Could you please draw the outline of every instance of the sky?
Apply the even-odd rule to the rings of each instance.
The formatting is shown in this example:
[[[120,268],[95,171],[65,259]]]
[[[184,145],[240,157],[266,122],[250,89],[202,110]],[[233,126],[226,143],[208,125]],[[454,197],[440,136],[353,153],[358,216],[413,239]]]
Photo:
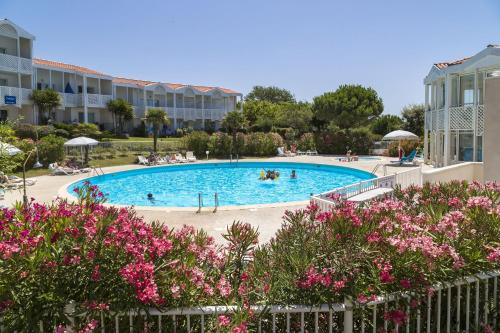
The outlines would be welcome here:
[[[313,97],[337,89],[340,84],[359,84],[374,88],[383,100],[386,113],[399,114],[404,105],[424,102],[423,80],[435,62],[459,59],[479,52],[488,44],[500,44],[500,0],[377,0],[328,1],[324,0],[217,0],[144,0],[140,1],[120,0],[31,0],[0,0],[0,17],[6,17],[36,36],[34,51],[36,57],[85,66],[112,75],[155,81],[226,87],[247,94],[254,85],[273,85],[290,90],[298,100],[312,101]]]

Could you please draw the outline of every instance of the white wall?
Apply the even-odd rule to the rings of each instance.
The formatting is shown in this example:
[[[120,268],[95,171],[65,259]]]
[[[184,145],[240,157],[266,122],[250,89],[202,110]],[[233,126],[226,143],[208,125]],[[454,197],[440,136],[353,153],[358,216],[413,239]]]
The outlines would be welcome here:
[[[499,143],[500,133],[500,77],[488,78],[485,82],[485,104],[484,125],[485,125],[483,137],[483,158],[485,165],[485,180],[500,182],[500,147]]]
[[[476,181],[482,182],[484,178],[483,173],[483,163],[479,162],[466,162],[450,166],[428,170],[423,171],[422,174],[423,180],[422,178],[423,183],[429,182],[431,183],[448,182],[454,180],[465,180],[469,182]]]

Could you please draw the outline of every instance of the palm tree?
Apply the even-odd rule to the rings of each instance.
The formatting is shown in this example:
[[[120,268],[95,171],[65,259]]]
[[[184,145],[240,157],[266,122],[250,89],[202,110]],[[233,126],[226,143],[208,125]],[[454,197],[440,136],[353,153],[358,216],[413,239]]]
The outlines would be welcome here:
[[[41,118],[45,124],[48,119],[51,119],[53,109],[61,105],[60,100],[60,96],[57,92],[52,89],[47,89],[43,90],[33,90],[32,94],[30,98],[37,107],[39,115],[39,124]]]
[[[236,111],[231,111],[226,114],[222,122],[222,127],[232,134],[232,150],[237,146],[236,144],[237,132],[244,129],[247,125],[247,121],[242,112]],[[239,152],[234,152],[237,153]]]
[[[107,104],[108,110],[112,113],[115,132],[116,135],[117,126],[117,122],[118,124],[119,134],[123,133],[124,127],[124,122],[127,121],[132,120],[134,116],[133,109],[130,103],[120,98],[114,100],[110,100]]]
[[[144,120],[146,123],[152,125],[153,131],[153,136],[154,152],[158,151],[157,150],[157,141],[159,133],[161,126],[170,124],[170,121],[167,116],[166,112],[161,109],[151,108],[146,113]]]

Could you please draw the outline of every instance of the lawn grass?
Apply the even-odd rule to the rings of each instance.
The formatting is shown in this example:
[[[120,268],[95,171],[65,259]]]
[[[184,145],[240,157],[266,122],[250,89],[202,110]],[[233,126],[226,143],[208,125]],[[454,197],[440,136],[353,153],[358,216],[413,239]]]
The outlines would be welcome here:
[[[124,156],[116,157],[112,159],[94,160],[90,161],[90,167],[99,167],[97,168],[116,166],[134,164],[136,160],[136,155],[128,155]],[[41,168],[39,169],[31,169],[26,171],[26,178],[41,176],[50,174],[50,170],[46,168]],[[22,171],[13,174],[19,177],[22,177]]]

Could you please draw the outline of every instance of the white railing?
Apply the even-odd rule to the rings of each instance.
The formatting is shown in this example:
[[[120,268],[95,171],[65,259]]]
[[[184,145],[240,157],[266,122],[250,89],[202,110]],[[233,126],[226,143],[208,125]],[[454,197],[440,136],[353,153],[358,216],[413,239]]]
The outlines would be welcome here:
[[[32,67],[32,59],[20,58],[19,59],[20,63],[19,64],[19,71],[26,74],[30,74],[30,76],[33,72]]]
[[[395,177],[396,177],[395,183],[401,187],[403,189],[404,189],[412,185],[422,186],[423,182],[422,173],[422,169],[423,168],[419,167],[417,168],[413,168],[409,170],[404,171],[395,173]]]
[[[87,95],[87,104],[90,106],[105,107],[107,103],[111,100],[112,100],[112,95],[89,94],[88,94]]]
[[[433,292],[425,295],[418,295],[407,293],[397,293],[378,298],[365,304],[354,302],[347,298],[341,303],[317,305],[285,305],[251,306],[255,316],[253,332],[342,332],[347,333],[362,332],[413,332],[418,333],[429,332],[478,332],[488,325],[494,332],[498,332],[499,307],[498,300],[498,279],[500,271],[493,271],[463,278],[450,283],[443,283],[432,286]],[[97,331],[106,332],[135,332],[148,327],[148,332],[208,332],[219,331],[215,323],[218,315],[231,315],[240,310],[234,306],[207,306],[203,307],[182,308],[162,311],[152,308],[147,311],[141,310],[118,314],[101,314]],[[401,323],[391,322],[386,313],[394,310],[402,311],[403,317]],[[79,318],[74,314],[74,306],[67,306],[65,310],[72,324],[76,326]],[[411,304],[412,299],[415,303]]]
[[[27,74],[32,74],[32,59],[28,59],[15,56],[6,54],[0,54],[0,69],[2,70],[13,71],[17,72],[18,71]]]
[[[362,181],[319,194],[311,197],[311,200],[318,205],[320,210],[329,210],[338,203],[336,199],[341,199],[345,200],[365,192],[378,188],[394,188],[396,184],[396,175],[390,175],[386,176],[380,177]]]
[[[32,103],[31,98],[32,93],[32,89],[22,88],[21,89],[21,104],[30,104]]]
[[[83,104],[82,94],[58,93],[61,97],[61,104],[66,107],[75,107],[82,106]]]
[[[403,190],[411,185],[421,186],[423,183],[423,176],[421,167],[419,167],[385,176],[362,181],[313,196],[310,198],[322,211],[329,210],[336,205],[338,199],[346,200],[362,193],[379,188],[393,188],[399,185]]]

